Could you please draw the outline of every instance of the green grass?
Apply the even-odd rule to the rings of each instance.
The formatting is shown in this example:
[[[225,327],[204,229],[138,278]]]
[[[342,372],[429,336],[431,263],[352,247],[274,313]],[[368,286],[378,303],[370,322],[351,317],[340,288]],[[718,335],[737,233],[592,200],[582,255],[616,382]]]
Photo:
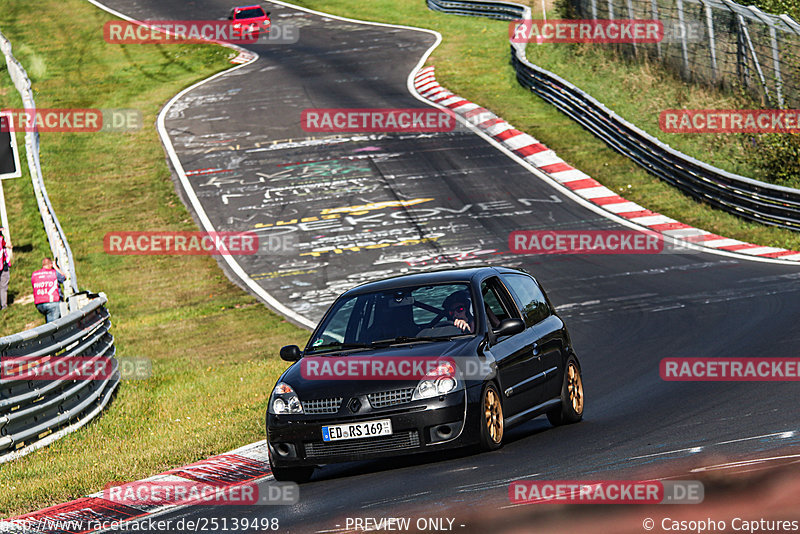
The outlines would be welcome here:
[[[436,67],[437,81],[452,92],[487,108],[556,151],[560,157],[626,198],[679,221],[725,236],[763,245],[800,250],[800,233],[749,222],[696,201],[647,173],[628,159],[618,154],[553,107],[519,85],[509,62],[508,22],[439,13],[428,10],[424,0],[377,0],[355,4],[347,0],[299,0],[299,5],[357,19],[417,26],[436,30],[442,34],[443,42],[430,57],[428,64]],[[658,113],[664,109],[684,106],[703,108],[750,107],[740,97],[685,83],[653,64],[636,64],[615,59],[598,46],[529,45],[527,56],[530,61],[555,73],[585,90],[621,116],[676,148],[702,160],[751,177],[758,177],[758,168],[744,157],[741,137],[726,135],[664,135],[658,128]],[[531,6],[535,17],[541,5],[538,1],[523,2]]]
[[[38,0],[35,11],[25,2],[6,2],[0,12],[0,28],[13,41],[15,54],[30,72],[39,108],[136,108],[143,112],[145,128],[133,133],[42,133],[41,161],[48,192],[72,247],[80,287],[107,293],[119,357],[150,358],[154,376],[146,380],[122,382],[117,397],[101,418],[47,448],[0,467],[0,517],[14,515],[97,491],[110,481],[135,480],[264,438],[263,422],[269,390],[285,364],[276,356],[281,345],[305,341],[307,334],[269,311],[226,278],[212,257],[113,256],[103,253],[104,233],[122,230],[196,230],[190,215],[177,196],[154,125],[159,108],[182,88],[230,66],[228,49],[210,45],[109,45],[102,40],[102,26],[111,17],[82,0]],[[17,301],[30,294],[30,274],[49,252],[27,173],[24,177],[4,182],[16,260],[12,270],[10,293]],[[16,303],[1,315],[0,324],[5,335],[45,322],[32,305]],[[21,107],[4,67],[0,73],[0,108]],[[41,12],[58,13],[58,17],[40,17]]]

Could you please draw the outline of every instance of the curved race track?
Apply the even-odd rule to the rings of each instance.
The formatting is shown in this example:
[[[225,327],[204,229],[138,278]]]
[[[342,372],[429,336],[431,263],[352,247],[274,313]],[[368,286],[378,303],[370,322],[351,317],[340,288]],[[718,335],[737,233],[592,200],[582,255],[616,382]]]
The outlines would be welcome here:
[[[424,106],[407,89],[407,78],[437,38],[432,33],[347,22],[265,2],[275,22],[300,26],[300,39],[295,45],[252,45],[261,59],[187,92],[169,109],[165,124],[187,177],[215,230],[256,230],[268,245],[270,236],[287,235],[288,250],[264,250],[258,255],[238,258],[239,264],[261,288],[296,314],[314,322],[338,292],[363,280],[434,265],[487,263],[526,267],[540,279],[569,326],[583,367],[588,403],[583,424],[553,429],[541,418],[510,431],[507,446],[495,453],[342,465],[323,469],[312,483],[302,486],[300,505],[240,510],[229,508],[181,510],[169,516],[280,517],[281,532],[337,531],[346,516],[387,516],[391,506],[406,505],[417,514],[437,516],[448,506],[458,528],[458,512],[473,504],[508,506],[508,481],[520,478],[560,479],[623,478],[627,469],[640,468],[654,473],[687,456],[706,453],[757,456],[760,451],[797,447],[799,439],[792,383],[666,383],[659,379],[658,362],[662,357],[729,356],[796,356],[800,348],[800,269],[796,266],[751,261],[709,253],[641,255],[520,256],[505,254],[509,232],[522,229],[622,229],[539,178],[468,129],[439,134],[311,135],[300,129],[300,112],[307,108],[407,108]],[[139,19],[214,19],[224,17],[231,4],[218,0],[138,0],[106,0],[104,4]],[[327,247],[341,252],[314,252]]]

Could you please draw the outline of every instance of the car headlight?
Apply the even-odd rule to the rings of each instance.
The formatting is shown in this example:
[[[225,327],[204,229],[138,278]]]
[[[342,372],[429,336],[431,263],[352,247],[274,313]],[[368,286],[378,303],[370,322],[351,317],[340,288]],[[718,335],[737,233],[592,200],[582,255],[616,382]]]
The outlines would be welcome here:
[[[269,412],[276,415],[302,414],[304,413],[301,401],[291,386],[280,381],[275,387],[271,396],[269,407]]]
[[[417,400],[435,397],[447,394],[457,389],[459,383],[456,377],[456,370],[453,364],[448,362],[444,362],[439,364],[435,371],[431,372],[422,379],[416,388],[411,400]]]

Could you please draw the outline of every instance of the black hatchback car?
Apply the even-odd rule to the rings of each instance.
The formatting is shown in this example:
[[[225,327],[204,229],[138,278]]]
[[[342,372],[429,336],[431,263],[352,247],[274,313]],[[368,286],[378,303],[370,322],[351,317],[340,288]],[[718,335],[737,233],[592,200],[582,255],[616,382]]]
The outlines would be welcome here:
[[[565,325],[537,281],[525,271],[499,267],[478,267],[409,274],[364,284],[343,293],[330,307],[303,350],[293,345],[281,348],[281,359],[294,362],[280,377],[270,397],[266,420],[268,447],[273,474],[277,480],[307,481],[316,466],[332,463],[395,456],[477,444],[488,451],[501,446],[505,429],[545,413],[553,425],[576,422],[583,418],[584,400],[580,366]]]

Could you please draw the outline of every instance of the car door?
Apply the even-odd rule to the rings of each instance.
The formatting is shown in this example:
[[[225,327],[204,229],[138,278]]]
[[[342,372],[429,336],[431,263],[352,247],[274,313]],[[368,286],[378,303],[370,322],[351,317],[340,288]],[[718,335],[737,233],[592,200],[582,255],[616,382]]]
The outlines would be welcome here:
[[[532,406],[536,395],[536,376],[541,374],[541,363],[534,353],[535,333],[527,328],[521,334],[497,338],[490,349],[497,362],[498,381],[504,397],[504,410],[506,417],[521,413]],[[509,318],[522,318],[513,298],[505,286],[498,277],[491,277],[481,283],[481,290],[485,307],[486,321],[488,328],[492,328],[492,323]]]
[[[538,403],[544,402],[560,395],[562,376],[563,349],[564,345],[563,332],[563,323],[559,317],[552,312],[545,295],[538,282],[527,274],[502,274],[503,281],[507,284],[521,309],[527,327],[531,329],[535,338],[534,352],[539,359],[543,376],[542,380],[538,381],[539,391]]]

